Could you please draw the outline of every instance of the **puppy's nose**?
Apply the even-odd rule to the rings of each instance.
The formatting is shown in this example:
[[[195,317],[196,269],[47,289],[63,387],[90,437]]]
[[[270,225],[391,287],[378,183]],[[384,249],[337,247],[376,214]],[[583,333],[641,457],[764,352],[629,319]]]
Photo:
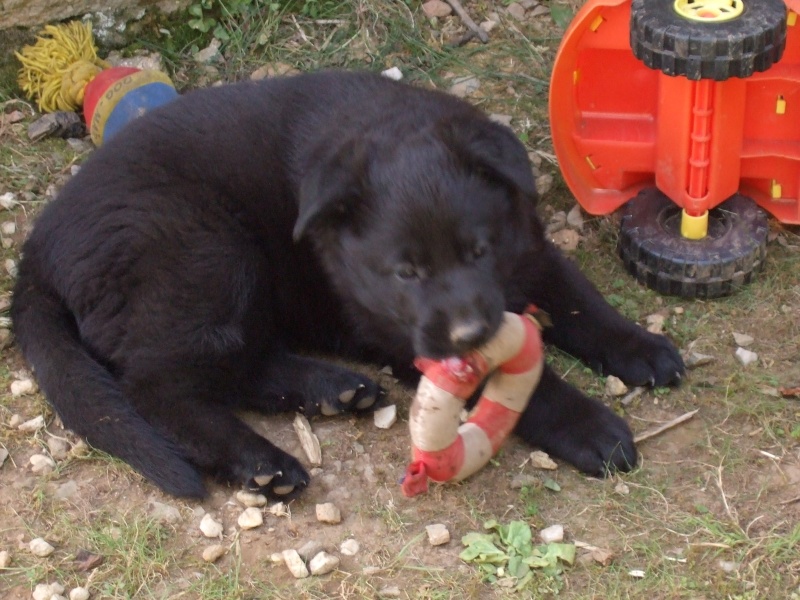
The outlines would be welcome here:
[[[456,346],[467,347],[472,347],[483,341],[488,329],[488,325],[485,321],[478,319],[463,321],[457,321],[451,325],[449,334],[451,342]]]

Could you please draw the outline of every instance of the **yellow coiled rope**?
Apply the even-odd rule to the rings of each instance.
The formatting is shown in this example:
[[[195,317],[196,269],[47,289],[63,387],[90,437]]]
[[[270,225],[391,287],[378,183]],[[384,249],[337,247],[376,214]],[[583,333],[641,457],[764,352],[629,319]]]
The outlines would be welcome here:
[[[110,65],[98,58],[92,35],[91,24],[78,21],[73,21],[67,24],[46,26],[42,35],[38,37],[34,45],[25,46],[16,56],[22,64],[18,78],[19,85],[29,98],[36,101],[41,111],[50,112],[58,110],[75,111],[82,105],[85,86],[102,70]]]

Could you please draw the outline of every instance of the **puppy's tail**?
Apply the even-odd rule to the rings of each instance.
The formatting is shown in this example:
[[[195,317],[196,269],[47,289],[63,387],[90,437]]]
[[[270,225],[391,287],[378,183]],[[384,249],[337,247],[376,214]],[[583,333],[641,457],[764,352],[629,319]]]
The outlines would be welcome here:
[[[74,318],[56,295],[39,287],[23,261],[15,290],[11,314],[16,340],[27,360],[34,368],[39,384],[65,425],[84,438],[94,447],[122,459],[166,492],[177,496],[203,497],[206,493],[200,474],[182,455],[176,446],[161,435],[135,411],[134,407],[124,398],[121,388],[109,370],[92,356],[89,350],[82,344]]]

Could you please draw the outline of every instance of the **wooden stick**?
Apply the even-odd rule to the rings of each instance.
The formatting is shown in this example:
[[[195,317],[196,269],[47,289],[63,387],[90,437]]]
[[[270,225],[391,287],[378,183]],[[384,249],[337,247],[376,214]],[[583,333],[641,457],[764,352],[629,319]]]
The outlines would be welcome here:
[[[447,2],[459,16],[468,28],[474,32],[482,43],[486,44],[489,40],[487,32],[474,22],[462,6],[459,0],[446,0]]]
[[[634,437],[634,442],[639,443],[645,440],[659,435],[665,431],[674,427],[692,418],[697,413],[699,409],[695,409],[695,410],[684,414],[662,425],[644,432]]]

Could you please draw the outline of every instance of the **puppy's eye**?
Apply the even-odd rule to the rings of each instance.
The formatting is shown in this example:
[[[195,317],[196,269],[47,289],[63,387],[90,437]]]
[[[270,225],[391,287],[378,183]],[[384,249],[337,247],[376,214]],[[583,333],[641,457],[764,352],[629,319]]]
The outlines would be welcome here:
[[[405,281],[417,279],[419,278],[419,274],[412,264],[405,263],[398,266],[395,271],[395,276],[400,279]]]

